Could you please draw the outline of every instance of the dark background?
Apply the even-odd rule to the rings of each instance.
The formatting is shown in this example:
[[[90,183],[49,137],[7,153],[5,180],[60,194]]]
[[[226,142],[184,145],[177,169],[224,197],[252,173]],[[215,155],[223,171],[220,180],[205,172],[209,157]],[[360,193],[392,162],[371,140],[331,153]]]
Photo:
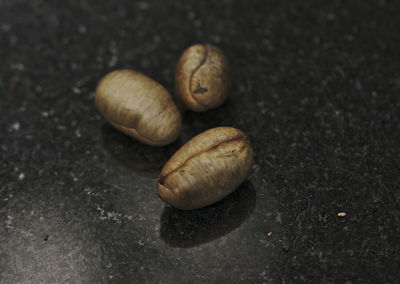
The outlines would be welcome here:
[[[80,1],[0,0],[0,283],[264,283],[398,283],[400,263],[400,207],[399,124],[400,108],[400,1],[289,0],[285,1],[106,1],[84,0]],[[106,73],[119,68],[131,68],[148,75],[163,85],[173,94],[175,64],[184,48],[196,43],[209,43],[220,47],[232,62],[234,73],[233,87],[227,103],[218,109],[202,114],[183,112],[183,131],[178,141],[170,146],[160,148],[143,145],[112,129],[96,111],[93,100],[96,84]],[[156,195],[156,183],[161,167],[184,142],[204,130],[221,125],[238,127],[250,136],[256,155],[252,176],[235,192],[214,206],[185,213],[168,207]]]

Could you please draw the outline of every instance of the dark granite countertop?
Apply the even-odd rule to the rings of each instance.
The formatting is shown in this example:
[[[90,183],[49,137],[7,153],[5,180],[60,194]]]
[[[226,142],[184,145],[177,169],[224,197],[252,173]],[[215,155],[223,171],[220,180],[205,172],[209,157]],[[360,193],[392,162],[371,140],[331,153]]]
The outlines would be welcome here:
[[[395,0],[325,1],[316,0],[256,1],[94,1],[0,0],[0,283],[369,283],[398,283],[400,275],[400,30],[400,2]],[[193,43],[209,43],[220,47],[231,60],[234,72],[233,88],[226,104],[216,110],[201,114],[183,111],[183,130],[178,142],[166,147],[151,147],[132,140],[110,127],[98,113],[93,102],[94,90],[99,79],[109,71],[121,68],[134,69],[152,77],[173,93],[175,63],[184,49]],[[255,163],[251,176],[237,191],[212,207],[186,212],[167,207],[156,195],[156,183],[161,167],[184,142],[204,130],[221,125],[234,126],[248,134],[256,151]]]

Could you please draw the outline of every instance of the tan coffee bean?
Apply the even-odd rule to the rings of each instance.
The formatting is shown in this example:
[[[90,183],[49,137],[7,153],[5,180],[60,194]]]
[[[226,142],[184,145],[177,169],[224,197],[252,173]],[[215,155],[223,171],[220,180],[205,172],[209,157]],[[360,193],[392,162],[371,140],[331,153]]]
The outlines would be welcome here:
[[[128,135],[132,136],[144,143],[152,145],[165,145],[175,141],[180,132],[181,126],[181,116],[168,91],[158,83],[150,78],[140,73],[129,70],[118,70],[107,74],[100,82],[96,90],[95,102],[99,111],[111,125]]]
[[[221,50],[216,47],[209,45],[202,45],[198,44],[190,47],[184,51],[179,60],[176,71],[176,81],[175,83],[176,91],[182,102],[188,109],[198,112],[203,112],[220,106],[226,99],[231,83],[231,68],[228,60]]]
[[[247,138],[244,133],[237,129],[228,127],[218,127],[206,131],[194,137],[177,151],[170,159],[162,169],[157,186],[159,197],[167,203],[177,208],[188,210],[203,207],[214,203],[223,198],[232,192],[246,179],[249,174],[253,164],[253,150]]]

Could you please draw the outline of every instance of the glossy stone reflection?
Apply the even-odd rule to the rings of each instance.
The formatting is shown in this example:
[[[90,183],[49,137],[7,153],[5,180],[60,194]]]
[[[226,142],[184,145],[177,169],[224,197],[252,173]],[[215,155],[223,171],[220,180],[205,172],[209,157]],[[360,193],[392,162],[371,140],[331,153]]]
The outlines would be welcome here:
[[[107,123],[104,123],[101,130],[104,147],[114,160],[125,167],[133,170],[140,175],[148,177],[157,177],[163,165],[167,162],[171,155],[177,151],[180,148],[181,144],[179,140],[167,146],[161,147],[157,147],[146,145],[116,130]]]
[[[238,189],[216,204],[200,209],[187,211],[176,209],[166,205],[161,217],[161,237],[165,242],[174,247],[191,247],[200,245],[211,241],[227,234],[240,226],[244,222],[254,209],[256,202],[256,192],[253,186],[249,181],[245,181]]]

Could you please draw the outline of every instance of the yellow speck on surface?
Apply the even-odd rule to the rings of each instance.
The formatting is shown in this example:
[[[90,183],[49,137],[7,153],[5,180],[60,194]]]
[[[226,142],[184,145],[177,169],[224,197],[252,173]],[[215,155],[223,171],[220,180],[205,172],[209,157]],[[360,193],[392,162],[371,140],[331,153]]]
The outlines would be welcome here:
[[[268,232],[267,236],[270,237],[272,236],[272,232]]]
[[[346,213],[344,212],[340,212],[337,214],[339,217],[343,217],[346,216]]]

